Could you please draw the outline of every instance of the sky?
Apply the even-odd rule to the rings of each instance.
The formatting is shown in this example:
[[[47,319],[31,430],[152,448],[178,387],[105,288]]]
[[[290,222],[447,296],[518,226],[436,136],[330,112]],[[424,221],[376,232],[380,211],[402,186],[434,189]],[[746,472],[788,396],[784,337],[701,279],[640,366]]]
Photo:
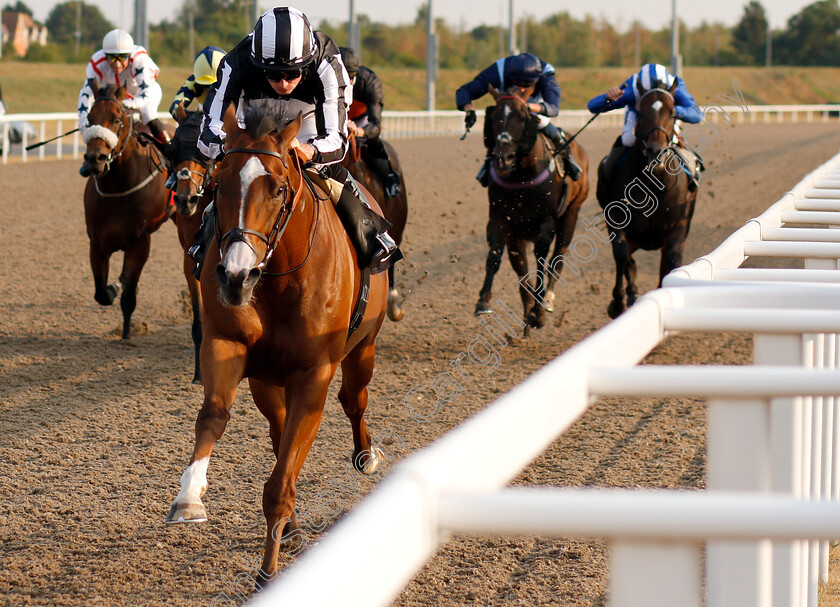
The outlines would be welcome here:
[[[672,0],[574,0],[432,0],[432,11],[435,17],[456,28],[462,25],[468,29],[481,25],[508,25],[509,2],[513,1],[515,20],[527,15],[540,19],[559,12],[566,11],[578,19],[588,15],[603,17],[620,30],[625,30],[636,18],[650,28],[659,28],[671,22]],[[748,0],[676,0],[678,16],[688,24],[698,24],[704,20],[732,25],[738,22]],[[413,22],[419,7],[427,4],[429,0],[355,0],[355,13],[368,15],[372,20],[393,24]],[[306,13],[315,26],[324,19],[334,23],[348,21],[350,0],[292,0],[292,4]],[[83,0],[99,6],[105,16],[119,27],[130,30],[133,23],[133,0]],[[778,29],[785,26],[789,18],[814,0],[760,0],[768,14],[772,26]],[[147,0],[149,23],[154,24],[166,20],[173,20],[182,4],[181,0]],[[50,11],[58,2],[54,0],[23,0],[33,10],[37,21],[44,22]],[[265,10],[275,5],[265,0],[259,0],[261,8]]]

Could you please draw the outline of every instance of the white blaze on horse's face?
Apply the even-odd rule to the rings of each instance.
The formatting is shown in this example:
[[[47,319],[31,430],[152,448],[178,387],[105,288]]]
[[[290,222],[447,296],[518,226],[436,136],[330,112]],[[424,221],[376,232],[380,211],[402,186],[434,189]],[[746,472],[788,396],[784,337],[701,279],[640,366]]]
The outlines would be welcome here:
[[[663,106],[663,104],[661,100],[656,100],[651,104],[651,108],[656,112],[658,113],[661,109]]]
[[[242,203],[240,207],[240,228],[244,228],[244,212],[247,193],[254,181],[261,176],[265,176],[270,174],[265,168],[257,156],[251,156],[240,171],[241,197]]]

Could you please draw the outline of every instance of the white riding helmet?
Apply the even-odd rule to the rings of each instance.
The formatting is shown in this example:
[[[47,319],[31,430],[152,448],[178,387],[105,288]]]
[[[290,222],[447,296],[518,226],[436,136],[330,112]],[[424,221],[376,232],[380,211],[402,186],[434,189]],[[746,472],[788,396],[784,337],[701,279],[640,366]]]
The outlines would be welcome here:
[[[103,44],[102,49],[105,54],[123,54],[130,53],[134,50],[135,44],[130,34],[122,29],[114,29],[106,34],[103,40]]]

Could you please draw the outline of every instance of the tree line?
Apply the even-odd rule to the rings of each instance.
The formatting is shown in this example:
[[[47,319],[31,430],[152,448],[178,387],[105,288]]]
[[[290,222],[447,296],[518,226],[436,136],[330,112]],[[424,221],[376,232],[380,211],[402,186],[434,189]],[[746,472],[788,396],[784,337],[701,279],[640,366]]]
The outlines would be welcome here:
[[[699,24],[679,23],[683,65],[704,66],[765,65],[769,55],[773,65],[840,66],[840,5],[837,0],[817,0],[789,18],[785,28],[768,32],[767,13],[759,0],[753,0],[744,5],[740,20],[734,26],[704,21]],[[647,62],[668,63],[670,55],[670,28],[651,30],[637,21],[622,31],[604,19],[589,17],[577,19],[563,11],[540,20],[528,16],[515,25],[519,50],[534,53],[558,67],[583,67],[636,66]],[[251,0],[186,0],[174,19],[150,26],[149,51],[160,65],[189,65],[192,61],[192,53],[210,44],[230,49],[251,30]],[[115,26],[103,16],[99,8],[80,0],[72,0],[55,5],[46,22],[51,42],[46,47],[31,46],[25,61],[84,61],[100,46],[104,34]],[[359,15],[362,59],[366,65],[422,69],[426,62],[426,7],[420,6],[413,24],[389,25]],[[481,26],[467,30],[436,20],[440,68],[482,69],[506,53],[507,29],[499,26]],[[347,23],[324,21],[315,26],[332,36],[340,44],[347,44]],[[22,0],[3,9],[33,13]],[[80,4],[81,31],[76,35]],[[3,60],[12,60],[11,53],[3,52]]]

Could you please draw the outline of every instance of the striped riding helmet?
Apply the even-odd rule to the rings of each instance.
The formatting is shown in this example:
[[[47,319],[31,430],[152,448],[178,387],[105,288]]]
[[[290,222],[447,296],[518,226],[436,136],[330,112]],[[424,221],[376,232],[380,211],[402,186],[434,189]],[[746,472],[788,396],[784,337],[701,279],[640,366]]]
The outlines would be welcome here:
[[[675,76],[669,73],[668,69],[664,66],[660,64],[647,64],[643,66],[638,75],[638,80],[643,90],[650,90],[656,88],[661,88],[668,89],[674,81]]]
[[[276,7],[264,13],[259,19],[254,29],[251,44],[251,59],[254,64],[266,70],[279,71],[300,69],[312,61],[316,52],[316,42],[308,18],[298,9],[291,7]]]

